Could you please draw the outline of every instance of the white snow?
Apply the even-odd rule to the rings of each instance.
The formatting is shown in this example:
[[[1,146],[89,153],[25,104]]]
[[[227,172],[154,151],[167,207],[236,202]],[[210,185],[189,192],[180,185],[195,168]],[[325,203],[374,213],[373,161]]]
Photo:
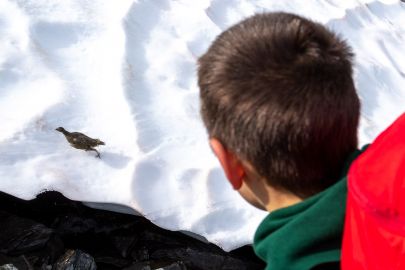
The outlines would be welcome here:
[[[405,4],[399,1],[335,0],[280,1],[276,0],[122,0],[118,1],[100,0],[87,1],[77,0],[56,1],[46,0],[0,0],[0,190],[24,199],[31,199],[44,190],[58,190],[71,199],[92,202],[103,202],[98,207],[129,212],[130,207],[164,228],[194,232],[228,251],[250,242],[256,227],[266,213],[255,209],[242,200],[226,181],[208,145],[205,131],[199,116],[198,89],[196,83],[196,60],[208,47],[216,35],[241,19],[257,12],[282,10],[300,14],[326,24],[348,40],[357,55],[355,77],[362,103],[362,115],[360,137],[362,144],[370,141],[404,111],[405,97],[405,55],[402,48],[405,43]],[[61,125],[70,131],[79,131],[105,141],[106,145],[99,148],[103,159],[94,158],[94,152],[86,152],[70,148],[62,134],[54,130]]]

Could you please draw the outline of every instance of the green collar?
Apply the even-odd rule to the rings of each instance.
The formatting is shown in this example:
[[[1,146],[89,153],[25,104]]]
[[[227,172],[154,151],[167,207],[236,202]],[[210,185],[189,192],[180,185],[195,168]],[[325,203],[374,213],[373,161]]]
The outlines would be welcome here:
[[[346,180],[344,179],[320,193],[298,204],[272,212],[262,222],[256,232],[254,240],[254,249],[258,256],[265,261],[272,270],[283,269],[310,269],[319,264],[329,262],[336,262],[340,260],[340,252],[345,209],[346,195],[347,191],[346,186]]]
[[[257,229],[254,239],[254,249],[257,255],[267,263],[267,269],[276,270],[282,269],[301,270],[310,269],[317,265],[330,262],[339,262],[340,260],[342,238],[346,203],[347,189],[347,183],[345,175],[350,164],[361,152],[357,151],[349,159],[344,169],[342,170],[343,174],[341,180],[323,191],[295,205],[277,210],[269,214],[262,222]]]

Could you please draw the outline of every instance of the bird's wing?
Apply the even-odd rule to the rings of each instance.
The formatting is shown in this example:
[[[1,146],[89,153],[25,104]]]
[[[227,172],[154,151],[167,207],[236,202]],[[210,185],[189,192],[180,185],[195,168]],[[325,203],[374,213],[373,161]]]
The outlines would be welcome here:
[[[73,132],[72,134],[71,132],[72,142],[74,144],[87,145],[91,146],[95,143],[95,139],[93,139],[84,134],[77,132]]]
[[[73,137],[80,137],[84,138],[93,139],[84,134],[79,132],[73,132],[69,134]]]

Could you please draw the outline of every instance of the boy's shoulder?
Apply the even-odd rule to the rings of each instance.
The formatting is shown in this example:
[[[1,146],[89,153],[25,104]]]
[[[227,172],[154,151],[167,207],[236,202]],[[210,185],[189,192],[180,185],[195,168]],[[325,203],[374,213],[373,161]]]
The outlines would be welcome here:
[[[254,247],[256,254],[264,260],[272,270],[277,269],[338,269],[340,262],[342,240],[346,206],[347,192],[347,173],[351,163],[367,148],[363,148],[352,153],[347,159],[346,163],[342,168],[341,179],[333,185],[321,192],[308,198],[297,204],[277,210],[269,214],[263,221],[257,229],[254,240]]]
[[[277,210],[269,214],[263,221],[257,229],[254,240],[254,248],[257,255],[265,261],[272,270],[283,269],[311,269],[318,265],[328,263],[339,263],[345,211],[345,206],[347,191],[345,177],[337,183],[325,190],[295,205]]]
[[[361,156],[351,166],[348,177],[348,194],[346,218],[342,255],[342,266],[346,269],[373,269],[377,266],[384,266],[384,269],[405,269],[405,252],[397,247],[405,243],[405,201],[403,197],[405,190],[405,114],[402,114],[393,124],[380,134]],[[356,254],[363,254],[361,257]]]

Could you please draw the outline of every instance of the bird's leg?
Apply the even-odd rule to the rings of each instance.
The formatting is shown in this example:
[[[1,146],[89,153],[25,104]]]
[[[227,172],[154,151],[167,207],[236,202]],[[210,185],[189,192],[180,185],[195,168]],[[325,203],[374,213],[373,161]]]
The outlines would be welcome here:
[[[94,151],[98,154],[95,156],[101,159],[100,153],[95,149],[93,148],[89,148],[85,150],[88,151]]]

